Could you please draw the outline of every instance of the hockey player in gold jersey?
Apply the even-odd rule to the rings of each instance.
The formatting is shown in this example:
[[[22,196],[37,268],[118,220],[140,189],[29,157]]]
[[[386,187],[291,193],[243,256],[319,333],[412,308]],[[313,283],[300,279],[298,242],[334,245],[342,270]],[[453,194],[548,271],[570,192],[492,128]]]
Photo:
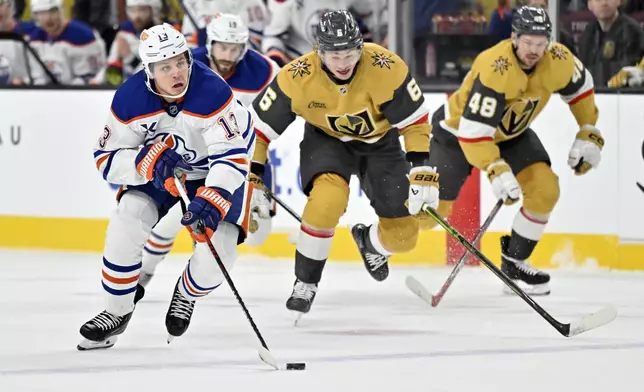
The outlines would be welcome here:
[[[287,64],[273,81],[254,101],[251,110],[255,118],[258,137],[251,169],[251,181],[259,182],[269,142],[277,138],[298,115],[306,121],[303,139],[300,145],[301,183],[308,200],[303,212],[295,259],[295,281],[292,295],[287,302],[287,308],[300,314],[308,312],[315,296],[330,249],[335,227],[348,206],[350,176],[356,174],[379,219],[378,223],[370,226],[359,224],[352,227],[352,234],[357,243],[367,270],[379,282],[388,276],[388,258],[393,253],[406,252],[415,248],[419,226],[415,215],[419,213],[422,203],[438,206],[438,175],[427,164],[428,158],[430,126],[422,92],[401,58],[376,44],[364,44],[356,22],[347,11],[329,11],[322,16],[318,27],[316,50]],[[406,154],[402,151],[399,135],[404,137]],[[263,197],[254,197],[253,203],[260,203]]]
[[[527,261],[541,237],[559,196],[558,176],[551,169],[549,155],[530,126],[545,106],[553,93],[558,93],[568,105],[579,126],[567,162],[577,175],[582,175],[598,165],[604,140],[596,126],[598,111],[595,103],[593,81],[581,62],[563,45],[550,41],[551,25],[549,17],[543,9],[523,6],[513,13],[513,30],[512,37],[479,54],[459,89],[449,99],[446,105],[435,112],[432,119],[433,126],[429,166],[435,166],[441,177],[439,213],[445,217],[450,215],[453,202],[473,166],[487,173],[496,197],[505,199],[506,204],[514,204],[523,196],[523,203],[513,222],[511,235],[501,237],[502,269],[512,279],[523,281],[532,294],[550,294],[549,275],[530,266]],[[426,229],[431,225],[427,219],[420,224]],[[562,131],[562,138],[567,138],[566,133]]]

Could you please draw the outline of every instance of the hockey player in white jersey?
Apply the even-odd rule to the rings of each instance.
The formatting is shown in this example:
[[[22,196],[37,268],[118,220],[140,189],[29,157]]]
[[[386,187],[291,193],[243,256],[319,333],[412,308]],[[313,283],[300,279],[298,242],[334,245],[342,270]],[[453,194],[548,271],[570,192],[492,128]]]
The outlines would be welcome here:
[[[277,64],[258,52],[248,48],[249,32],[241,17],[233,14],[217,14],[207,27],[208,37],[208,46],[193,51],[194,60],[205,64],[224,78],[240,101],[246,106],[250,105],[257,94],[270,83],[279,71]],[[170,210],[154,227],[143,251],[143,264],[139,281],[144,287],[149,283],[158,265],[170,251],[178,234],[182,227],[180,222],[182,214],[179,204]],[[275,192],[274,170],[271,165],[267,163],[261,183],[256,183],[253,201],[258,207],[251,211],[250,226],[246,244],[253,246],[261,245],[267,238],[271,230],[271,219],[275,212],[276,206],[274,202],[270,203],[264,196],[262,188],[267,185]]]
[[[162,23],[161,18],[162,4],[161,0],[126,0],[126,7],[127,19],[120,24],[119,29],[109,51],[107,63],[106,81],[112,85],[119,85],[126,79],[142,69],[141,61],[138,55],[139,37],[143,30]]]
[[[315,34],[320,18],[325,12],[333,10],[348,9],[355,2],[363,3],[368,0],[268,0],[268,9],[271,19],[269,23],[265,28],[262,43],[262,52],[267,54],[272,59],[282,66],[312,50],[315,39]],[[361,31],[364,37],[366,27],[361,25]],[[356,19],[360,25],[360,18]]]
[[[31,45],[39,55],[50,70],[62,84],[82,85],[87,84],[101,84],[103,80],[106,61],[105,46],[104,42],[97,32],[82,22],[66,19],[63,12],[63,0],[31,0],[31,11],[39,28],[35,29],[30,36]],[[35,84],[46,84],[51,82],[44,71],[33,58],[29,55],[31,68]]]
[[[28,82],[27,61],[27,53],[24,45],[20,42],[9,40],[0,40],[0,85],[13,84],[22,84]],[[32,23],[24,22],[14,19],[14,4],[13,0],[0,0],[0,32],[7,32],[27,36],[36,27]]]
[[[249,168],[249,153],[254,150],[255,134],[250,113],[236,100],[232,91],[225,81],[202,64],[193,60],[184,36],[167,23],[142,31],[139,52],[144,69],[126,81],[115,93],[106,125],[95,147],[94,154],[97,168],[107,182],[122,185],[118,205],[109,222],[103,256],[102,281],[107,308],[79,328],[84,339],[78,346],[79,350],[111,347],[130,321],[137,302],[145,292],[138,283],[143,247],[157,221],[179,201],[177,189],[173,180],[177,169],[185,170],[185,186],[191,201],[180,223],[189,228],[197,245],[189,262],[176,283],[165,322],[170,338],[182,335],[187,330],[197,299],[207,295],[221,284],[224,278],[205,241],[206,235],[210,237],[227,269],[231,270],[237,256],[237,245],[245,240],[252,186],[246,180]],[[201,234],[190,229],[199,219],[205,223],[207,234]]]
[[[182,32],[189,37],[189,43],[194,48],[206,46],[206,27],[217,13],[227,13],[241,16],[244,22],[249,29],[250,33],[250,44],[253,49],[260,50],[263,31],[270,19],[269,13],[264,0],[189,0],[183,2],[186,8],[182,25]],[[188,13],[194,18],[198,26],[197,31]]]

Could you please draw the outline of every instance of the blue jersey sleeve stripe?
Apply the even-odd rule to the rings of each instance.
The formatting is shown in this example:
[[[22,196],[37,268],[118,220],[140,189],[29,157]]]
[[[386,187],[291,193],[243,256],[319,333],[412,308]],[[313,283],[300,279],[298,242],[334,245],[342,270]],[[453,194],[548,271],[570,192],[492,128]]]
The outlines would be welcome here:
[[[247,154],[246,150],[241,148],[237,148],[235,149],[231,149],[221,154],[211,155],[209,157],[210,160],[213,161],[233,155],[242,154]]]
[[[249,150],[255,141],[256,135],[253,131],[248,142],[247,147],[247,151]]]
[[[232,168],[233,168],[239,172],[245,177],[247,177],[248,173],[247,171],[243,170],[238,167],[233,163],[228,161],[216,161],[215,163],[214,161],[210,167],[211,169],[216,165],[220,165],[218,164],[225,165],[226,165]]]
[[[116,152],[109,154],[109,159],[108,157],[107,162],[105,168],[103,172],[103,176],[104,180],[107,180],[107,177],[111,168],[112,163],[114,156],[118,153]]]

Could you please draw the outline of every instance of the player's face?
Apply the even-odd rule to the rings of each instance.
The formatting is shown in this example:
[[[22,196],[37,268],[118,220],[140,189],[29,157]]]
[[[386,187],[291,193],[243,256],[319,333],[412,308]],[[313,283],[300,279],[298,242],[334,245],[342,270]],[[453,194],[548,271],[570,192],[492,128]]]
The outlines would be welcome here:
[[[167,95],[177,95],[182,93],[187,86],[189,74],[189,61],[183,53],[166,60],[158,62],[153,64],[153,73],[155,84],[160,94]]]
[[[346,80],[350,78],[361,55],[361,49],[350,49],[350,50],[326,52],[322,52],[321,55],[322,61],[332,74],[337,78],[341,80]]]
[[[152,10],[150,6],[141,5],[143,6],[129,6],[126,10],[128,19],[133,23],[134,27],[138,32],[153,25],[152,16]]]
[[[543,36],[522,35],[514,38],[517,49],[516,52],[519,59],[525,67],[530,68],[534,67],[537,63],[544,55],[549,43],[548,38]]]
[[[233,68],[239,60],[244,48],[244,44],[240,44],[217,42],[213,42],[211,49],[211,56],[214,67],[214,71],[222,75],[226,75],[231,72]]]
[[[47,11],[36,12],[34,15],[35,20],[39,26],[43,28],[48,34],[52,35],[57,33],[62,27],[63,23],[62,14],[58,8],[54,8]]]

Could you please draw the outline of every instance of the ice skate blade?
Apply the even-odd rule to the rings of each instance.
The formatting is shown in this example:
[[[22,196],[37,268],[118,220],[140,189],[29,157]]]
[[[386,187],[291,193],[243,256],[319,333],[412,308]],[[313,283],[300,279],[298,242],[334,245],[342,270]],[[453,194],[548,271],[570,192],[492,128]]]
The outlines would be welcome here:
[[[548,283],[537,285],[528,285],[518,280],[514,280],[514,284],[515,283],[527,294],[531,296],[545,296],[550,295],[551,291]],[[511,288],[504,284],[503,291],[504,294],[512,295],[516,294]]]
[[[86,351],[100,349],[106,349],[111,347],[115,344],[117,340],[117,336],[113,336],[105,340],[97,342],[89,340],[84,338],[77,346],[77,350],[82,351]]]

